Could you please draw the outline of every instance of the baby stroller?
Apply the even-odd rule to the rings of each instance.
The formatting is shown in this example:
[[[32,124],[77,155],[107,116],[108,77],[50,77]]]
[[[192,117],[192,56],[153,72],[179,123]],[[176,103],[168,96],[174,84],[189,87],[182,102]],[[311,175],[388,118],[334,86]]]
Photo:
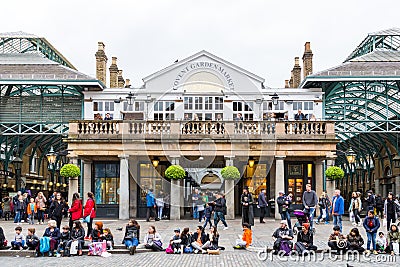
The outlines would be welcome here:
[[[303,223],[310,223],[309,218],[309,214],[304,212],[303,210],[294,210],[294,215],[296,216],[297,220],[293,227],[293,234],[296,235],[297,235],[298,232],[302,231],[302,227]],[[314,236],[315,233],[315,228],[313,228],[309,230],[311,231]]]

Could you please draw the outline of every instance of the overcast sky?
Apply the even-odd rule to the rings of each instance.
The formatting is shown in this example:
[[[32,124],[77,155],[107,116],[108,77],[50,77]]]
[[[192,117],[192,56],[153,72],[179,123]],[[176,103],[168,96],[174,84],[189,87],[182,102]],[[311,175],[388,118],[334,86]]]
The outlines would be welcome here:
[[[293,1],[275,0],[248,0],[244,1],[232,0],[162,0],[156,1],[118,0],[106,1],[72,0],[64,1],[58,0],[22,1],[3,1],[1,5],[0,32],[23,31],[44,37],[51,43],[80,71],[95,77],[95,54],[98,40],[106,44],[106,53],[111,64],[111,56],[118,56],[118,67],[124,71],[124,78],[130,78],[134,85],[142,85],[141,79],[171,64],[177,59],[182,59],[204,49],[224,59],[266,79],[266,85],[272,87],[284,87],[284,79],[289,79],[295,56],[302,56],[305,42],[310,40],[314,58],[314,72],[326,69],[340,64],[370,32],[396,27],[400,27],[399,13],[400,1],[341,0],[329,1],[313,0]]]

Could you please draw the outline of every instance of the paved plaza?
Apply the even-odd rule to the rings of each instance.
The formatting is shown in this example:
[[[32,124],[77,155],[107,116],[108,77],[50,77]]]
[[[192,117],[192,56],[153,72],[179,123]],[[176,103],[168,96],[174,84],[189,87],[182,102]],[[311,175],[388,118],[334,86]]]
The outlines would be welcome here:
[[[253,228],[253,243],[254,251],[234,250],[233,247],[236,237],[242,232],[240,219],[228,221],[229,226],[229,230],[221,230],[220,235],[220,246],[224,246],[226,250],[221,252],[221,255],[196,255],[192,254],[176,255],[168,255],[162,252],[143,252],[130,256],[128,253],[124,254],[113,254],[110,258],[95,257],[97,256],[88,257],[88,256],[64,258],[54,258],[45,257],[35,258],[22,256],[18,257],[5,256],[0,259],[2,263],[1,266],[25,266],[34,264],[38,266],[52,266],[56,265],[63,266],[106,266],[111,264],[115,266],[237,266],[333,266],[331,265],[340,266],[362,266],[376,264],[378,261],[380,266],[396,266],[396,263],[400,260],[399,256],[392,258],[385,255],[366,257],[361,257],[360,260],[353,260],[347,261],[345,257],[341,259],[334,256],[329,257],[328,253],[318,253],[316,259],[302,259],[294,257],[277,258],[277,256],[271,259],[271,253],[264,254],[256,252],[266,247],[272,248],[272,240],[271,236],[274,229],[279,226],[279,221],[272,220],[267,220],[267,224],[261,224],[257,223]],[[149,225],[155,225],[158,232],[162,235],[165,247],[170,237],[173,235],[173,229],[177,227],[183,228],[189,226],[192,232],[199,223],[195,220],[147,222],[139,220],[141,227],[141,242]],[[316,235],[314,239],[319,249],[327,249],[327,240],[333,225],[317,225]],[[113,220],[101,220],[105,226],[110,228],[114,235],[116,244],[120,244],[124,232],[116,229],[125,225],[126,221]],[[5,231],[6,236],[9,241],[13,238],[15,224],[11,222],[6,222],[2,220],[0,224]],[[46,225],[34,225],[38,233],[41,237]],[[349,221],[344,221],[344,232],[347,234],[352,227]],[[23,233],[26,234],[26,230],[30,225],[23,223]],[[366,236],[362,228],[361,230],[363,237],[366,243]],[[67,219],[63,223],[67,224]]]

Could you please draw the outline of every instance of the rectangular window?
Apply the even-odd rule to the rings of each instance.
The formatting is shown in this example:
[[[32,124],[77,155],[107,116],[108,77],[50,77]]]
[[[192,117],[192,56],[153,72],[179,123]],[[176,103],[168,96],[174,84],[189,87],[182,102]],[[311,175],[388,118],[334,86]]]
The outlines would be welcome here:
[[[175,113],[166,113],[165,116],[165,120],[174,120],[175,119],[174,114]]]
[[[279,104],[275,105],[275,110],[284,110],[284,102],[282,101],[278,101],[278,103]]]
[[[300,102],[293,102],[293,110],[296,111],[300,109],[301,111],[303,109],[302,104],[304,103]]]
[[[154,120],[163,120],[163,113],[154,113]]]
[[[119,179],[120,181],[119,172],[119,162],[117,163],[94,163],[94,172],[95,194],[95,200],[96,204],[119,204],[119,191],[118,193],[119,185]]]
[[[93,111],[103,111],[103,102],[99,102],[95,101],[97,102],[93,102]]]
[[[266,101],[268,102],[263,102],[263,110],[266,111],[272,110],[272,102],[270,101]]]
[[[215,110],[223,110],[223,97],[215,97]]]
[[[205,110],[212,110],[213,108],[213,97],[205,97]]]
[[[184,109],[187,110],[192,110],[193,108],[193,98],[191,97],[184,97]]]
[[[154,111],[163,111],[163,102],[156,102],[154,105]]]
[[[304,102],[304,110],[313,110],[314,102],[310,101],[306,101],[308,102]]]
[[[233,111],[242,111],[242,102],[240,102],[234,101],[233,104]]]
[[[114,111],[114,102],[104,102],[105,106],[105,111]]]
[[[194,97],[195,99],[195,110],[202,110],[203,108],[203,98],[201,97]]]
[[[165,107],[165,111],[167,112],[170,111],[174,111],[174,109],[175,103],[171,101],[166,101],[164,107]]]
[[[252,111],[253,109],[253,102],[248,102],[244,103],[244,111]]]
[[[128,102],[124,101],[126,102],[123,102],[123,110],[126,111],[144,111],[144,102],[142,101],[135,102],[131,105],[128,105]]]

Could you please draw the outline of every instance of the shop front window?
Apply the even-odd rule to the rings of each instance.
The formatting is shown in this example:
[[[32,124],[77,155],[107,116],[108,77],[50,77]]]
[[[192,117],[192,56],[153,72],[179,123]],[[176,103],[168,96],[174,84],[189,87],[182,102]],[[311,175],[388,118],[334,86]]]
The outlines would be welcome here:
[[[161,174],[165,171],[165,166],[161,165],[157,167],[160,173],[150,164],[140,163],[140,180],[139,184],[140,188],[140,205],[146,205],[146,196],[149,189],[153,189],[153,194],[157,197],[162,190],[165,195],[169,193],[169,182],[164,179]]]
[[[244,181],[243,186],[247,186],[254,199],[257,200],[258,196],[261,192],[262,189],[267,189],[268,193],[267,182],[268,169],[267,164],[257,164],[252,167],[252,168],[247,165],[246,166],[246,178]]]
[[[119,204],[119,189],[120,182],[119,169],[119,163],[94,163],[94,170],[95,192],[95,198],[96,204]]]

